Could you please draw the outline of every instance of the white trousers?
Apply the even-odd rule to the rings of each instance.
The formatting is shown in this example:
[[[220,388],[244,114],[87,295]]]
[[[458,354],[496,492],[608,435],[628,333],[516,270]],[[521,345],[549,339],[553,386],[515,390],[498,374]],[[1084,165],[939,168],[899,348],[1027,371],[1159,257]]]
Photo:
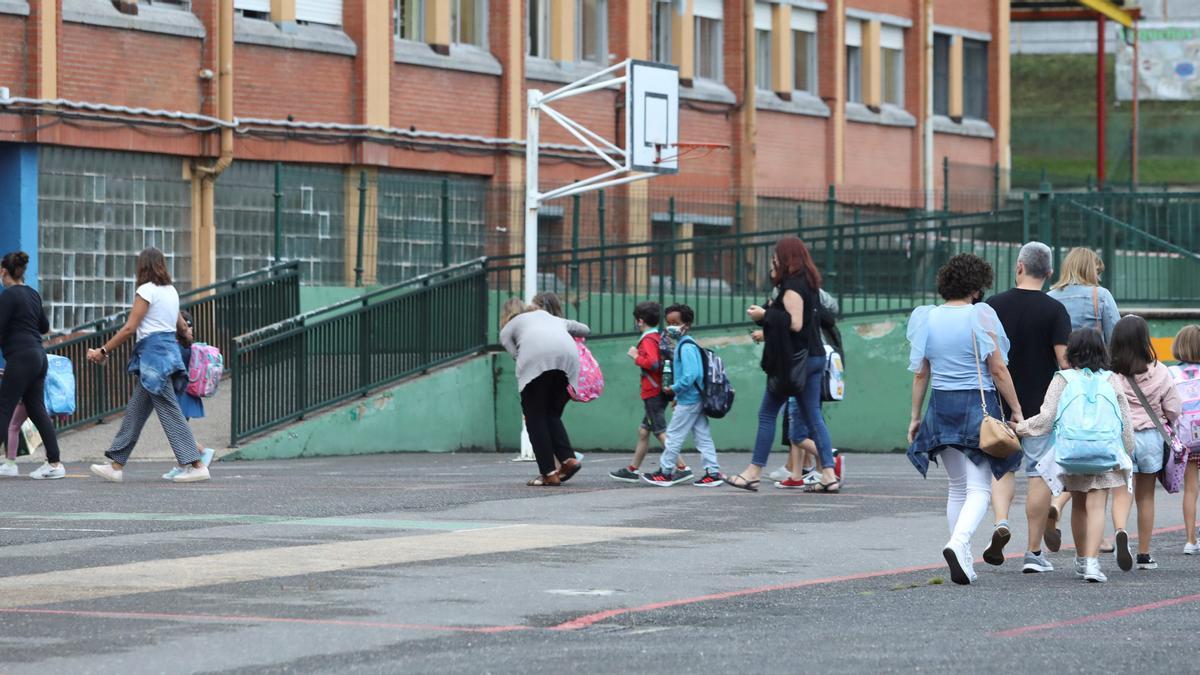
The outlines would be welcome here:
[[[976,465],[959,450],[947,447],[939,453],[939,458],[949,477],[949,487],[946,511],[951,541],[968,550],[972,536],[989,509],[992,483],[992,476],[989,463],[985,462],[981,465]]]

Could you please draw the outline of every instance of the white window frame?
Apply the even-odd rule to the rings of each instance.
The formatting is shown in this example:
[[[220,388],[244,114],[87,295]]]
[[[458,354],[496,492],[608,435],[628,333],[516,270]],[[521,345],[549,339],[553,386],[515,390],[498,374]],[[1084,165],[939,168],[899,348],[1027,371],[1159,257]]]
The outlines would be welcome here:
[[[881,93],[882,102],[899,107],[905,107],[905,68],[904,29],[898,26],[883,24],[880,30],[880,61]],[[886,72],[886,60],[884,56],[886,51],[898,52],[898,57],[893,64],[893,70],[890,74]],[[889,75],[891,79],[897,86],[897,100],[891,100],[887,99]]]
[[[550,0],[527,0],[528,5],[525,19],[526,25],[526,55],[534,58],[547,59],[551,58],[550,50],[551,46],[549,31],[551,23],[550,12]],[[536,45],[534,39],[534,23],[535,19],[538,25]]]
[[[723,68],[724,28],[723,5],[722,0],[693,0],[694,30],[694,70],[697,78],[719,83],[723,83],[724,79]],[[713,24],[713,53],[707,56],[701,52],[702,40],[700,39],[702,25],[706,22]],[[702,63],[711,67],[713,76],[702,74]]]
[[[393,34],[395,39],[413,42],[425,42],[425,18],[426,0],[393,0]],[[401,24],[401,14],[402,16],[401,3],[416,3],[415,34],[406,37],[402,35]]]
[[[862,21],[855,19],[847,19],[845,23],[846,69],[846,98],[848,102],[862,103],[864,99],[862,88],[863,83],[862,72]],[[851,53],[856,54],[856,67],[851,68]],[[850,52],[851,48],[858,52]]]
[[[591,63],[604,66],[608,64],[609,59],[608,50],[608,0],[594,0],[597,6],[598,22],[594,29],[597,33],[596,38],[600,51],[596,59],[587,59],[584,54],[584,23],[583,18],[585,0],[576,0],[576,14],[575,29],[576,33],[575,48],[575,61],[581,63]]]
[[[488,9],[487,0],[452,0],[452,42],[456,44],[465,44],[472,45],[482,48],[488,48],[488,24],[487,15]],[[479,38],[477,42],[463,41],[462,36],[461,6],[465,3],[469,3],[475,5],[475,31]]]
[[[802,89],[796,88],[796,79],[799,73],[793,72],[793,91],[815,94],[819,92],[818,83],[818,51],[817,12],[793,7],[791,17],[791,35],[793,51],[793,70],[797,64],[795,56],[797,46],[796,33],[803,33],[807,35],[805,61],[806,66],[805,79],[806,87]]]

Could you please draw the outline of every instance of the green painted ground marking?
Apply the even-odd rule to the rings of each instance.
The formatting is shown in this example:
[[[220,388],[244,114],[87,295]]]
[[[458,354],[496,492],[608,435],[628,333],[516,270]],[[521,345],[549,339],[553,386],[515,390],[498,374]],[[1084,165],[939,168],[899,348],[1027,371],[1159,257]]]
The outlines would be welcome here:
[[[53,513],[0,512],[0,520],[79,521],[216,522],[220,523],[328,527],[361,528],[396,530],[421,530],[454,531],[507,527],[507,524],[451,521],[387,519],[383,518],[332,517],[314,518],[244,514],[189,514],[118,512],[75,512]]]

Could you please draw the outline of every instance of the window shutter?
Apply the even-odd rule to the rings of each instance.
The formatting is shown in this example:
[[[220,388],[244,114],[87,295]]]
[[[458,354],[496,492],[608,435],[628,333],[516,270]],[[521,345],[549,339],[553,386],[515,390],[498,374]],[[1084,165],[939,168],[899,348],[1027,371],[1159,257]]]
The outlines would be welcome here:
[[[895,26],[885,25],[881,26],[880,46],[883,48],[903,50],[904,46],[904,33],[903,29]]]
[[[792,29],[810,33],[816,33],[817,29],[817,16],[816,12],[799,8],[793,7],[791,11],[791,24]]]
[[[247,11],[269,13],[270,9],[270,0],[235,0],[234,5],[235,9]]]
[[[723,4],[722,0],[694,0],[693,9],[694,16],[719,20],[723,20]]]
[[[298,21],[337,26],[342,25],[343,0],[296,0],[296,17]]]
[[[755,30],[763,30],[770,31],[772,28],[771,6],[765,3],[759,2],[754,6],[755,26]]]
[[[862,47],[862,25],[860,21],[851,19],[847,19],[845,25],[845,42],[848,47]]]

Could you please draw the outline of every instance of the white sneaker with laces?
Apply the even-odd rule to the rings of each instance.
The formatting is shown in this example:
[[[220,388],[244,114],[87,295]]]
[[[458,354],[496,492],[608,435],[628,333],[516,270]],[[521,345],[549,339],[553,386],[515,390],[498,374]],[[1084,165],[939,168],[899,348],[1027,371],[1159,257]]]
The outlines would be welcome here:
[[[110,464],[97,464],[90,466],[91,473],[95,475],[111,482],[123,482],[123,470],[114,469]]]
[[[946,544],[943,550],[943,556],[949,568],[951,579],[956,585],[969,585],[978,579],[974,569],[972,557],[966,548],[952,541]]]
[[[1186,555],[1200,555],[1200,543],[1189,543],[1185,545],[1183,553]]]
[[[776,481],[777,482],[786,480],[792,476],[786,465],[775,470],[768,474],[768,478],[772,481]]]
[[[19,468],[16,462],[8,461],[0,464],[0,477],[17,477],[20,475]]]
[[[65,477],[66,473],[65,468],[61,463],[56,467],[47,462],[41,465],[40,467],[29,474],[30,478],[36,480],[60,479]]]
[[[172,479],[174,483],[186,483],[206,481],[210,479],[210,473],[207,467],[196,468],[196,467],[189,466],[184,468],[181,472]]]
[[[1087,582],[1094,583],[1103,583],[1107,581],[1107,577],[1101,571],[1098,558],[1087,558],[1085,561],[1084,578]]]
[[[1084,580],[1086,572],[1086,558],[1082,557],[1076,557],[1074,563],[1075,578]]]

